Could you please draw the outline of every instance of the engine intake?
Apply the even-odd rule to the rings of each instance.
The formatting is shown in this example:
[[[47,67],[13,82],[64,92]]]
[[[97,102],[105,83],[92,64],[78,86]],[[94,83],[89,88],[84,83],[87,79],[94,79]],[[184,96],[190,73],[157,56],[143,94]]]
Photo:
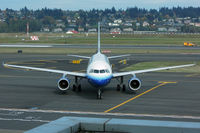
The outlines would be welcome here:
[[[69,88],[70,83],[68,79],[66,78],[61,78],[58,82],[58,86],[59,90],[64,91],[68,90]]]
[[[133,91],[136,91],[140,89],[141,85],[141,81],[137,78],[136,77],[132,77],[129,81],[128,86],[129,84],[129,88]]]

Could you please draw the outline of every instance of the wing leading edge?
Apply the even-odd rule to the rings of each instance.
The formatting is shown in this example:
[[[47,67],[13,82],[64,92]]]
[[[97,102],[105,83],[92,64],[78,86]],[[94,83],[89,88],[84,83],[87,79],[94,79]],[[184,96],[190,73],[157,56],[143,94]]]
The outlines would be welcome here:
[[[45,68],[38,68],[34,67],[22,66],[15,65],[5,64],[3,62],[3,66],[6,67],[18,68],[25,69],[33,70],[47,72],[58,73],[68,75],[82,77],[86,77],[86,73],[72,72],[60,70],[49,69]]]
[[[66,55],[68,56],[81,58],[90,59],[91,57],[79,55]]]
[[[127,55],[123,55],[111,56],[107,58],[109,59],[119,58],[123,57],[130,56],[130,54],[125,54]]]
[[[194,64],[187,64],[185,65],[173,66],[167,67],[155,68],[142,70],[138,70],[134,71],[126,72],[113,73],[113,77],[117,77],[129,75],[132,75],[140,73],[152,72],[155,71],[164,70],[177,68],[188,67],[196,65]]]

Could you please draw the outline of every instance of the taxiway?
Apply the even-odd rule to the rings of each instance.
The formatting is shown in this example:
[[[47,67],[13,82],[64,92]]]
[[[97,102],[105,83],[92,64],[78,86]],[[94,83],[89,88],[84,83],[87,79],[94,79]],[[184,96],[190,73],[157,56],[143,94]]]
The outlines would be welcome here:
[[[142,80],[142,88],[136,94],[132,93],[127,89],[127,92],[116,91],[117,80],[113,79],[111,83],[104,88],[103,99],[98,101],[96,98],[96,89],[88,84],[84,78],[81,82],[82,86],[82,92],[74,92],[70,89],[66,94],[62,94],[56,91],[58,78],[59,79],[62,75],[43,72],[30,71],[6,68],[0,66],[0,131],[11,132],[22,132],[66,115],[75,116],[115,117],[120,118],[152,119],[161,120],[187,121],[200,122],[200,95],[199,83],[200,74],[196,73],[166,73],[157,72],[141,74],[136,76]],[[47,55],[13,54],[1,54],[0,58],[0,62],[4,62],[13,64],[24,65],[71,71],[79,71],[83,72],[86,70],[87,60],[81,60],[80,64],[76,64],[72,63],[74,59],[79,60],[78,58],[69,57],[66,55]],[[114,71],[119,71],[123,68],[138,62],[153,61],[197,61],[200,59],[200,55],[186,54],[133,54],[127,58],[127,64],[120,63],[120,60],[111,60],[111,63],[114,64]],[[125,78],[125,83],[127,84],[130,77],[129,76]],[[72,85],[73,83],[73,77],[69,77],[71,80]]]

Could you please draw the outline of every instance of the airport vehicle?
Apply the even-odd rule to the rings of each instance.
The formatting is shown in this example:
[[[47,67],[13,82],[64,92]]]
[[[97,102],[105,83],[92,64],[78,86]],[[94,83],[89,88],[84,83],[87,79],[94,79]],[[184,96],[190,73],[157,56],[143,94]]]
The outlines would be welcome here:
[[[191,46],[189,47],[197,46],[195,44],[187,42],[184,42],[184,46]]]
[[[63,75],[59,80],[58,83],[58,88],[61,92],[65,92],[69,89],[70,85],[70,82],[67,76],[67,75],[74,76],[75,78],[75,82],[73,85],[73,90],[77,90],[81,91],[81,86],[80,81],[83,77],[84,78],[88,79],[88,82],[96,88],[97,88],[97,98],[100,99],[102,98],[102,88],[108,84],[111,80],[111,79],[115,78],[119,79],[119,83],[117,85],[117,90],[123,89],[121,90],[125,91],[126,87],[124,83],[124,76],[131,75],[132,75],[132,77],[128,82],[129,89],[134,92],[135,92],[140,89],[141,85],[141,81],[136,76],[136,74],[141,73],[156,71],[169,69],[185,67],[193,66],[195,64],[189,64],[176,66],[157,68],[143,70],[139,70],[126,72],[119,72],[113,73],[112,70],[111,64],[109,63],[109,59],[110,59],[129,56],[130,55],[124,55],[112,56],[108,57],[105,55],[101,53],[100,42],[100,22],[98,25],[98,52],[91,57],[78,55],[70,55],[70,56],[89,59],[89,62],[87,68],[87,72],[85,73],[74,72],[59,70],[48,69],[44,68],[40,68],[24,66],[15,65],[7,64],[3,64],[4,66],[9,67],[27,69],[41,71],[64,74]]]

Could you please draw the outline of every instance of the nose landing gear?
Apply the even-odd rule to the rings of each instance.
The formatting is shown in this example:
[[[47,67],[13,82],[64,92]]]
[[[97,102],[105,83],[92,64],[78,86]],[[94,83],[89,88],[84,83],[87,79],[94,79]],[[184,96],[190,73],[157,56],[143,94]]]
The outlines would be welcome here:
[[[97,94],[97,99],[102,99],[102,93],[101,89],[98,89]]]

